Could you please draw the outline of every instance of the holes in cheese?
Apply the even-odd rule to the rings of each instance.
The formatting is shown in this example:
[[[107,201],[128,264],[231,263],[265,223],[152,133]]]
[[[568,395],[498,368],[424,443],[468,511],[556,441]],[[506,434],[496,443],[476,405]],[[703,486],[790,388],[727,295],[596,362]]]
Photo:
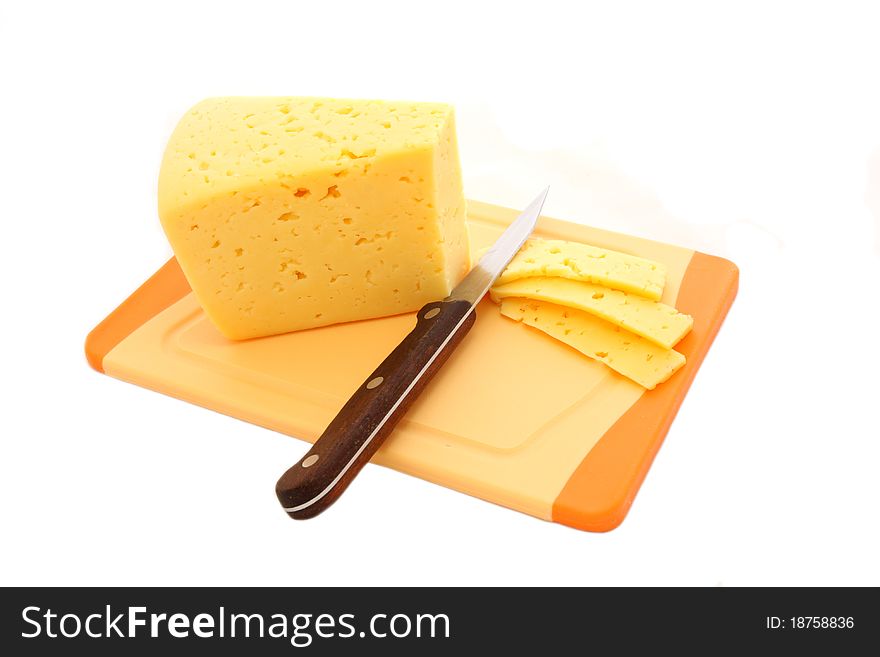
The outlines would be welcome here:
[[[639,296],[597,285],[563,278],[534,277],[516,280],[505,285],[493,287],[490,292],[492,299],[497,303],[506,297],[517,297],[543,301],[582,310],[628,330],[651,341],[664,348],[670,349],[690,331],[693,325],[693,318],[667,305]]]
[[[179,263],[208,316],[228,338],[242,339],[416,310],[426,302],[445,297],[470,267],[465,213],[452,107],[440,104],[345,100],[316,98],[212,98],[193,107],[179,123],[168,143],[159,178],[159,210],[161,221]]]
[[[666,380],[687,362],[682,354],[670,349],[666,349],[583,311],[564,307],[550,303],[513,297],[501,299],[501,312],[504,316],[531,326],[568,345],[594,360],[598,361],[649,390]]]
[[[646,297],[655,301],[661,298],[666,276],[666,268],[663,264],[623,253],[586,244],[556,240],[535,239],[529,239],[495,283],[499,286],[521,278],[536,277],[561,277],[601,285]]]

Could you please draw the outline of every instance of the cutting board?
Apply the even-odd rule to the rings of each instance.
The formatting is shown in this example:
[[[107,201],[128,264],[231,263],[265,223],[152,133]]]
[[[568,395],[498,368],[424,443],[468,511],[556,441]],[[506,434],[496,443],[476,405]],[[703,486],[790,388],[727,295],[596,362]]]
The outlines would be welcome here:
[[[377,463],[546,520],[589,531],[610,531],[623,520],[737,291],[738,271],[734,263],[688,249],[548,218],[540,217],[536,236],[589,243],[664,262],[670,271],[662,301],[694,316],[694,330],[675,348],[687,356],[687,364],[668,381],[650,392],[534,329],[504,318],[487,298],[478,305],[476,325],[372,460]],[[415,324],[414,313],[238,342],[226,340],[205,317],[173,257],[88,335],[85,349],[90,365],[100,372],[312,443],[352,393]],[[470,200],[468,214],[473,251],[490,245],[519,212]]]

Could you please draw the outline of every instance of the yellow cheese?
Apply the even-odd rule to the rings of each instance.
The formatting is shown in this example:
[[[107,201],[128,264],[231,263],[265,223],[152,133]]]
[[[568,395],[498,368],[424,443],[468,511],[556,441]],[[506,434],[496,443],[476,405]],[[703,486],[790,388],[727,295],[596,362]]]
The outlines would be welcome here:
[[[212,98],[193,107],[178,124],[166,149],[159,180],[159,211],[162,224],[181,266],[206,313],[226,337],[241,339],[416,310],[424,303],[445,297],[469,269],[465,211],[452,107],[440,104],[282,97]]]
[[[497,280],[496,285],[502,285],[517,279],[532,277],[562,277],[597,284],[643,296],[653,300],[661,299],[666,277],[666,266],[660,263],[615,251],[580,243],[557,240],[531,239],[524,246]]]
[[[650,390],[667,379],[685,364],[686,360],[682,354],[673,350],[661,348],[655,344],[585,312],[545,302],[511,297],[501,300],[501,313],[507,317],[525,323],[574,348],[590,358],[601,362],[617,372]]]
[[[490,295],[496,303],[507,297],[518,297],[544,301],[585,311],[639,335],[669,350],[690,331],[693,325],[693,318],[667,305],[639,296],[601,286],[563,278],[547,278],[537,277],[520,279],[491,289]]]

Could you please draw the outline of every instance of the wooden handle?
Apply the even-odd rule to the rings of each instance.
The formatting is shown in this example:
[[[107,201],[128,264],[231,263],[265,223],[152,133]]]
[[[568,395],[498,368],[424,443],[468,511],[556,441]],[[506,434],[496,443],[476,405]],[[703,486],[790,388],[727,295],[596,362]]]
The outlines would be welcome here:
[[[475,321],[473,306],[465,300],[431,302],[418,311],[416,326],[356,391],[303,458],[280,478],[276,486],[276,493],[281,504],[293,519],[314,518],[337,499],[385,440],[413,402],[456,347]]]

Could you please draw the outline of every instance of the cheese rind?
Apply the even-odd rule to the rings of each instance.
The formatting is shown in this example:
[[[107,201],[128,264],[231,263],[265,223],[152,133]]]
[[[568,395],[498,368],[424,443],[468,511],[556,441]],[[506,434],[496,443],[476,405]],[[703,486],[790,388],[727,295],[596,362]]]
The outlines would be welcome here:
[[[661,263],[619,252],[586,244],[557,240],[535,239],[527,241],[495,283],[500,286],[515,280],[531,277],[559,277],[592,283],[628,292],[656,300],[661,298],[666,278],[666,267]]]
[[[166,149],[159,180],[159,217],[179,262],[206,314],[228,338],[242,339],[416,310],[426,302],[446,296],[470,267],[465,212],[452,107],[440,104],[283,97],[213,98],[194,106],[178,124]]]
[[[525,323],[574,348],[590,358],[598,361],[649,390],[664,382],[686,363],[686,358],[682,354],[670,349],[666,349],[585,312],[545,302],[512,297],[501,300],[501,313],[508,318]]]
[[[490,291],[491,299],[497,303],[508,297],[517,297],[548,302],[584,311],[624,328],[669,350],[690,331],[693,325],[693,318],[667,305],[639,296],[597,285],[563,278],[551,278],[537,277],[520,279],[503,285],[493,287]]]

